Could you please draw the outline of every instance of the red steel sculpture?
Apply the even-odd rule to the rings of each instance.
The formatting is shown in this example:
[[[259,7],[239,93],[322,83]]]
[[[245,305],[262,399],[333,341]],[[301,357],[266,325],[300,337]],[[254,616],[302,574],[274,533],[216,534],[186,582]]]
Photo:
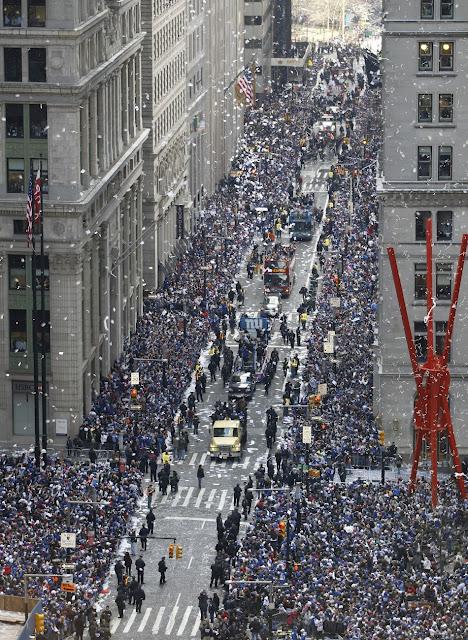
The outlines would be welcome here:
[[[445,335],[443,352],[440,356],[434,352],[434,337],[433,312],[435,305],[433,294],[432,235],[432,219],[427,219],[426,224],[426,262],[427,314],[425,320],[427,327],[427,358],[425,363],[418,363],[415,346],[410,325],[394,249],[387,249],[400,310],[410,359],[416,386],[416,398],[413,415],[416,437],[410,480],[410,490],[414,491],[423,442],[425,439],[430,451],[432,472],[431,483],[433,508],[438,504],[438,434],[446,434],[449,443],[455,471],[455,476],[461,497],[466,499],[466,490],[458,450],[456,444],[450,412],[449,395],[450,375],[447,364],[450,351],[456,311],[468,242],[468,234],[463,234],[460,250],[447,327]]]

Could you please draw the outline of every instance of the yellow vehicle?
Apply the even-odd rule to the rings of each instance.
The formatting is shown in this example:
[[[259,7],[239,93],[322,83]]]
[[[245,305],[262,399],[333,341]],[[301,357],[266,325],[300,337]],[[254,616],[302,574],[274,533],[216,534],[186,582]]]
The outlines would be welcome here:
[[[242,458],[242,449],[246,441],[246,431],[242,425],[240,420],[236,419],[231,420],[219,420],[215,421],[211,428],[211,439],[209,447],[209,452],[211,459],[220,458],[218,459],[238,458]]]

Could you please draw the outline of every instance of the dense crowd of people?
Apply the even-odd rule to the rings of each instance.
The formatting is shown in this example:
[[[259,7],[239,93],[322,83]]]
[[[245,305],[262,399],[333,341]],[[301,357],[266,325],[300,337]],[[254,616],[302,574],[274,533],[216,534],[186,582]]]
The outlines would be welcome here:
[[[339,636],[351,640],[455,639],[463,637],[468,577],[466,561],[466,513],[453,484],[441,484],[439,509],[432,511],[430,487],[422,480],[416,494],[410,494],[404,481],[381,485],[359,480],[346,484],[346,466],[354,456],[378,457],[380,451],[372,411],[373,343],[378,294],[377,204],[375,198],[375,162],[379,147],[379,95],[357,91],[352,98],[353,125],[329,175],[329,204],[318,245],[321,278],[308,341],[308,361],[302,374],[306,386],[299,399],[306,406],[292,410],[293,417],[275,454],[277,469],[269,457],[269,482],[264,484],[265,469],[259,469],[261,491],[254,510],[254,516],[239,549],[215,624],[205,625],[201,638],[217,637],[221,640],[261,640],[271,637],[272,628],[293,640]],[[323,79],[326,87],[321,95],[337,95],[336,68]],[[327,395],[321,396],[319,409],[306,407],[309,397],[317,397],[319,384],[327,384]],[[324,354],[323,343],[329,340],[329,331],[335,331],[333,354]],[[312,426],[312,443],[306,446],[302,441],[303,425]],[[321,420],[310,420],[310,413],[320,415]],[[349,96],[342,96],[342,104],[349,104]],[[335,482],[335,468],[342,482]]]

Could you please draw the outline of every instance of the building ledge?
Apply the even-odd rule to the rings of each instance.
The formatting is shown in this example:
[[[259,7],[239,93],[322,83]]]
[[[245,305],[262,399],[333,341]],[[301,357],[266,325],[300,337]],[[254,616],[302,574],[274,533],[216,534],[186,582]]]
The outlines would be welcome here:
[[[439,128],[444,129],[455,129],[457,124],[453,123],[416,123],[416,122],[412,124],[415,128],[422,129],[435,129]]]

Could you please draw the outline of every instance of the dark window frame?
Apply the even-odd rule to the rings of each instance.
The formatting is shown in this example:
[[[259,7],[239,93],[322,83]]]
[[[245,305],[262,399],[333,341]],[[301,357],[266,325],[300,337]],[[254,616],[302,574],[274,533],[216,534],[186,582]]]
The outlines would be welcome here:
[[[28,49],[28,81],[31,83],[47,83],[47,49],[44,47],[32,47]],[[34,59],[35,54],[39,57],[39,51],[42,59]]]
[[[450,19],[454,19],[454,0],[440,0],[440,20]]]
[[[413,328],[414,340],[416,352],[416,355],[418,362],[425,362],[427,358],[427,329],[426,324],[422,321],[414,321]]]
[[[454,71],[454,41],[445,41],[439,43],[439,71]],[[444,50],[444,46],[450,46],[450,52],[447,52],[447,50]]]
[[[432,218],[432,211],[426,210],[419,210],[421,211],[416,211],[415,216],[415,242],[424,242],[426,238],[425,225],[425,221]]]
[[[18,28],[22,27],[22,4],[21,0],[3,0],[3,26],[6,27]],[[9,11],[15,11],[16,6],[16,13],[14,17],[12,12],[11,17],[10,16]],[[19,8],[19,12],[17,11]]]
[[[431,41],[419,41],[418,44],[418,70],[421,72],[433,72],[433,65],[434,43]],[[422,49],[424,45],[428,45],[428,52],[424,53]],[[422,62],[427,59],[427,66]]]
[[[421,0],[420,7],[420,15],[422,20],[427,20],[434,19],[435,12],[434,7],[434,0]],[[427,14],[425,14],[427,10]]]
[[[436,262],[436,278],[435,295],[436,299],[441,300],[451,300],[452,293],[453,279],[453,268],[451,263],[441,262]],[[447,274],[450,274],[449,283],[440,283],[440,281],[447,277]]]
[[[10,291],[23,291],[27,289],[27,280],[26,257],[24,254],[8,254],[8,286]]]
[[[453,211],[449,210],[438,210],[436,216],[436,233],[437,241],[442,242],[451,242],[453,235]],[[443,220],[444,216],[448,219]]]
[[[4,78],[5,82],[23,82],[22,65],[22,47],[4,47]],[[11,73],[16,70],[16,75]],[[19,60],[16,59],[19,54]],[[15,60],[12,60],[14,56]]]
[[[10,353],[26,353],[28,349],[27,313],[27,309],[9,309],[9,347]]]
[[[453,121],[453,104],[454,102],[452,93],[440,93],[438,97],[438,105],[439,111],[438,116],[439,122],[443,122],[452,123]],[[449,114],[448,116],[442,118],[442,113],[445,108]],[[447,105],[441,104],[445,99],[448,103]]]
[[[27,7],[28,27],[35,28],[42,28],[46,26],[46,0],[28,0]],[[40,13],[43,13],[43,17],[41,17]],[[41,12],[41,8],[43,11]]]
[[[427,300],[427,284],[426,280],[427,276],[427,267],[426,263],[414,263],[414,300]]]
[[[29,138],[39,140],[48,138],[48,130],[47,107],[47,103],[31,103],[29,106]]]
[[[418,122],[423,123],[433,123],[433,95],[429,93],[424,93],[422,94],[418,94]],[[429,99],[430,104],[424,106],[423,102],[425,99]],[[427,117],[423,117],[424,112],[428,114]]]
[[[7,139],[24,139],[24,128],[25,120],[24,113],[25,111],[23,103],[5,103],[5,135]],[[15,117],[13,113],[16,110],[19,114]],[[15,131],[16,126],[16,135],[13,135]]]
[[[417,164],[417,174],[418,180],[432,180],[433,171],[432,166],[433,162],[433,158],[432,145],[418,145]],[[428,175],[423,175],[423,172],[421,170],[424,165],[429,168]],[[423,150],[429,150],[424,153],[429,156],[429,160],[423,160],[422,158]]]
[[[7,193],[25,193],[25,163],[24,158],[11,157],[7,159]],[[14,173],[12,172],[20,173],[22,172],[23,177],[22,184],[23,188],[20,190],[10,189],[10,173]],[[23,169],[10,169],[10,162],[14,161],[18,161],[23,163]]]
[[[453,147],[450,145],[442,145],[438,147],[438,180],[443,181],[451,181],[453,174]],[[445,159],[442,157],[445,156]]]

